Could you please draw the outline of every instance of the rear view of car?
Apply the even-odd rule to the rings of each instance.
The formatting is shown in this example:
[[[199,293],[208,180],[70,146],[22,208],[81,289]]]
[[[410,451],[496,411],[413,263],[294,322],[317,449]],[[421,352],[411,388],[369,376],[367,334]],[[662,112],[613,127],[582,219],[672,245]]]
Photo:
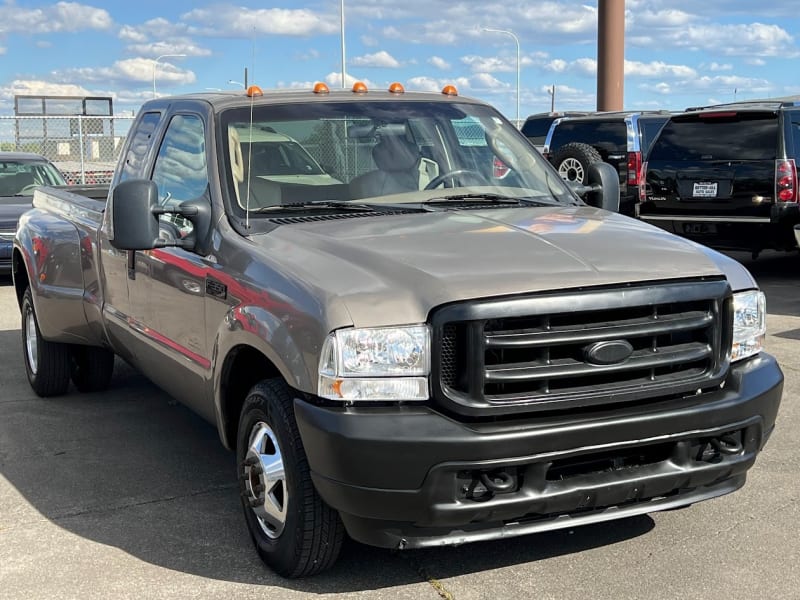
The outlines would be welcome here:
[[[625,111],[600,113],[589,116],[560,119],[554,122],[548,134],[543,152],[565,180],[585,185],[589,165],[599,162],[606,162],[618,169],[620,185],[620,212],[629,216],[637,216],[643,158],[652,140],[668,118],[669,114],[661,111],[644,112]]]
[[[689,111],[672,117],[652,144],[644,169],[646,185],[642,192],[640,212],[641,218],[665,229],[718,249],[752,251],[755,255],[763,249],[791,250],[797,247],[793,228],[800,220],[798,211],[797,150],[793,141],[793,130],[800,128],[800,113],[781,102],[734,104]]]

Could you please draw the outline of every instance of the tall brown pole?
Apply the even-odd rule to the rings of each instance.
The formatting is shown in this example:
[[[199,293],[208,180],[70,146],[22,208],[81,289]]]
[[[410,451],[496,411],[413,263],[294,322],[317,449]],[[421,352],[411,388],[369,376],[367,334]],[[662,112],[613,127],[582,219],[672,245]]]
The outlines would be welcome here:
[[[598,23],[598,61],[597,84],[597,111],[623,110],[624,101],[624,39],[625,17],[625,0],[599,0]]]

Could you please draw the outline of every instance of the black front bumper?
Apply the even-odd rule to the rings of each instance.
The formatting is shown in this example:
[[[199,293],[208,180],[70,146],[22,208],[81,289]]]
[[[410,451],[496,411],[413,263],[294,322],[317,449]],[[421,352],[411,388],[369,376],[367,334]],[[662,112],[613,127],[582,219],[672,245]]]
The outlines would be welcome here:
[[[407,548],[459,543],[568,527],[686,505],[734,491],[744,484],[746,474],[773,428],[783,388],[783,376],[774,358],[765,354],[733,366],[721,390],[665,401],[657,400],[582,413],[541,415],[535,419],[485,423],[461,423],[428,407],[324,408],[296,399],[296,416],[316,487],[324,500],[339,511],[350,535],[358,541],[382,547]],[[493,492],[485,488],[487,480],[490,486],[500,482],[511,489]]]

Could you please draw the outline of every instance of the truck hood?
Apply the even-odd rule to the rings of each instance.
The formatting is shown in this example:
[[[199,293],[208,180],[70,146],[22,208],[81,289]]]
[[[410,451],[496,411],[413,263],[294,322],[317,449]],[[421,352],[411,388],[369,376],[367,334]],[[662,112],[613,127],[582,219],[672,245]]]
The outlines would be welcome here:
[[[254,238],[267,252],[266,256],[280,256],[282,270],[289,267],[304,286],[312,287],[316,298],[326,298],[329,305],[343,303],[354,327],[425,322],[431,308],[454,301],[568,289],[683,278],[727,276],[734,290],[755,287],[752,277],[740,264],[704,247],[641,222],[592,207],[558,207],[463,210],[313,221],[286,225]],[[333,327],[352,323],[332,323]]]

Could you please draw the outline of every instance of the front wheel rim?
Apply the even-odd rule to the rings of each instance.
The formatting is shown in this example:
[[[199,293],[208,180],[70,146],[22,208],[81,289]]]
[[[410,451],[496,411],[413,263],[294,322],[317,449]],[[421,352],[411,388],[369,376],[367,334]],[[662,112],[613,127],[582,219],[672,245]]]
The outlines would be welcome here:
[[[565,158],[560,164],[558,170],[559,173],[564,180],[569,181],[583,182],[584,178],[584,170],[580,161],[574,158]]]
[[[265,422],[258,422],[252,428],[243,467],[244,495],[263,533],[272,540],[278,538],[285,528],[289,496],[284,463],[280,446],[272,429]]]
[[[32,374],[36,376],[38,365],[38,338],[35,319],[32,309],[28,308],[25,314],[25,329],[26,333],[25,340],[26,350],[29,368]]]

